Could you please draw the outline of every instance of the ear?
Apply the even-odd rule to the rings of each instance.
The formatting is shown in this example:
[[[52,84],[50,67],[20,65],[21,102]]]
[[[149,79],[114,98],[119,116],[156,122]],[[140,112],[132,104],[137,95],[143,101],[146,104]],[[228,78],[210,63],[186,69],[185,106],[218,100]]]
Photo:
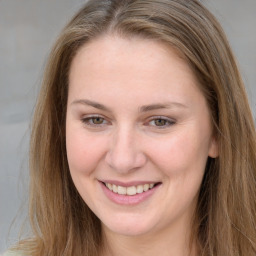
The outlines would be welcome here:
[[[217,138],[214,136],[213,136],[210,143],[209,148],[208,156],[212,158],[217,158],[219,155],[219,144]]]

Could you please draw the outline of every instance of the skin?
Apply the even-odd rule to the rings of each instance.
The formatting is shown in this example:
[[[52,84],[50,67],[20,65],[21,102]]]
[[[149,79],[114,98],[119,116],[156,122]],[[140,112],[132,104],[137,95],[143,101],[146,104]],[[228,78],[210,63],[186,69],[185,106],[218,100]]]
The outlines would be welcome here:
[[[66,126],[67,155],[72,178],[77,189],[86,203],[102,222],[105,246],[102,255],[157,255],[161,247],[161,255],[189,255],[189,240],[191,233],[191,224],[203,175],[208,157],[218,157],[218,146],[212,134],[212,127],[209,110],[205,98],[199,89],[197,80],[184,58],[173,49],[159,42],[137,38],[124,39],[110,34],[94,40],[82,47],[73,60],[70,71]],[[161,183],[150,197],[137,205],[122,205],[112,202],[104,193],[100,182],[107,179],[124,182],[143,181],[152,181]],[[192,247],[192,255],[196,253],[196,246]],[[154,108],[144,107],[154,104]]]

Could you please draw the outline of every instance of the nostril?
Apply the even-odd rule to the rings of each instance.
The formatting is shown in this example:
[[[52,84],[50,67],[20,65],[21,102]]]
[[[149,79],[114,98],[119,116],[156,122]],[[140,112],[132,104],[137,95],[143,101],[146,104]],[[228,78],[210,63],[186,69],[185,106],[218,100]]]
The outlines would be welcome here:
[[[125,173],[137,170],[145,165],[146,161],[146,157],[141,152],[137,152],[132,150],[122,151],[118,151],[117,148],[114,152],[114,149],[112,152],[108,152],[105,158],[106,161],[109,166],[117,172],[121,173]]]

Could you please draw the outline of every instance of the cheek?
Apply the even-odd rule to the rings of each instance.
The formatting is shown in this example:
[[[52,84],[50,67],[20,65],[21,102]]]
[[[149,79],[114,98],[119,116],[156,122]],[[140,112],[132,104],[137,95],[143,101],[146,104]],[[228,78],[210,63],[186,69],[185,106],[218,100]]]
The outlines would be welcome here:
[[[196,203],[197,197],[205,171],[205,168],[208,157],[207,151],[208,147],[208,142],[199,136],[191,136],[192,133],[180,133],[167,139],[161,143],[156,143],[152,144],[151,159],[155,166],[164,174],[164,178],[167,184],[165,192],[168,202],[165,207],[166,212],[172,212],[174,208],[176,216],[180,216],[189,209],[189,211],[193,211]],[[193,134],[197,135],[197,133]]]
[[[74,174],[89,175],[93,172],[104,154],[103,151],[103,144],[102,140],[88,136],[84,133],[78,130],[77,133],[75,130],[67,129],[66,138],[66,143],[67,155],[70,171],[72,175]]]
[[[204,171],[205,167],[208,156],[208,140],[201,138],[199,134],[195,133],[193,137],[193,132],[185,133],[175,134],[175,136],[171,136],[160,142],[152,143],[150,147],[151,149],[151,158],[154,163],[165,172],[166,175],[180,176],[182,174],[192,174],[200,173],[200,176]]]

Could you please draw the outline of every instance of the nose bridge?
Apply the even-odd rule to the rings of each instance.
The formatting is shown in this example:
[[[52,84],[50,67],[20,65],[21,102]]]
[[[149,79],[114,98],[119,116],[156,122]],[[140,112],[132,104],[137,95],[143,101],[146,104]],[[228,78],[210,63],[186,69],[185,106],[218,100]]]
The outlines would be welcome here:
[[[110,166],[117,171],[125,173],[136,169],[144,165],[146,160],[142,150],[138,143],[139,143],[137,134],[136,129],[124,125],[118,128],[112,136],[110,145],[109,150],[107,154],[107,161]]]

